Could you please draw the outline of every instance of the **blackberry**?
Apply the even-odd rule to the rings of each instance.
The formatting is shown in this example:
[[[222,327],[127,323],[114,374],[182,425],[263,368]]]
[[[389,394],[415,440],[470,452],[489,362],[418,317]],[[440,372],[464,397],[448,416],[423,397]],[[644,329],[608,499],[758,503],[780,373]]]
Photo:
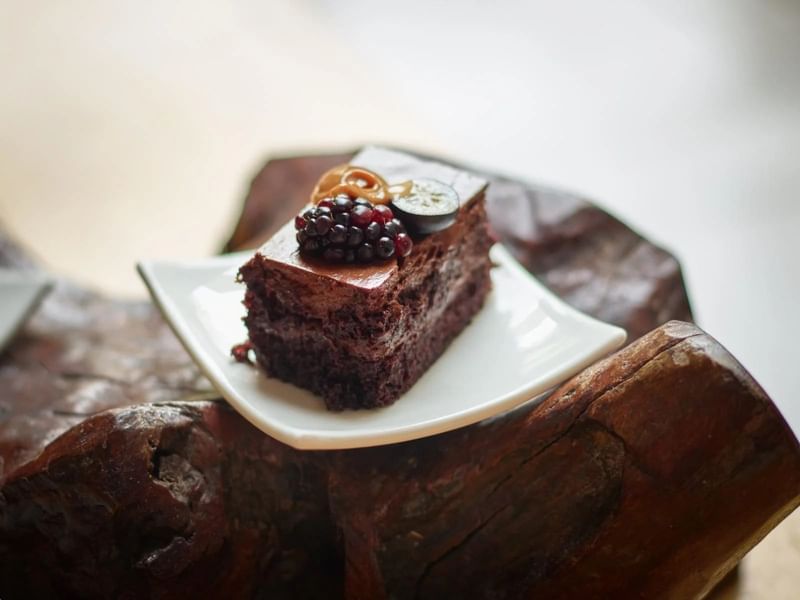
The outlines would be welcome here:
[[[394,216],[390,208],[386,205],[378,205],[373,208],[372,220],[382,225],[386,224],[392,220]]]
[[[375,254],[374,249],[372,245],[368,243],[364,243],[358,248],[357,253],[357,257],[360,261],[364,262],[368,262],[372,260]]]
[[[371,223],[373,214],[373,209],[369,206],[359,204],[352,208],[350,220],[353,225],[359,227],[366,227]]]
[[[381,225],[375,222],[371,222],[365,227],[364,232],[365,238],[369,241],[376,241],[381,235],[382,229]]]
[[[309,238],[303,243],[302,250],[309,253],[314,253],[318,251],[321,247],[319,240],[315,238]]]
[[[381,258],[387,259],[394,255],[395,249],[394,243],[392,239],[388,237],[381,237],[375,245],[375,250],[377,255]]]
[[[397,235],[394,241],[396,255],[403,258],[409,255],[413,247],[413,243],[410,237],[405,233],[401,233]]]
[[[348,236],[348,229],[344,226],[340,224],[335,224],[331,230],[329,236],[330,241],[335,244],[343,244],[347,242]]]
[[[326,261],[331,262],[340,262],[344,260],[345,254],[345,250],[339,247],[330,246],[323,251],[323,257]]]
[[[294,220],[297,241],[302,254],[316,256],[327,262],[336,263],[366,263],[376,260],[387,260],[393,257],[404,258],[412,251],[413,243],[403,225],[388,206],[380,204],[375,205],[363,198],[352,198],[341,194],[334,197],[323,197],[316,206],[307,209]]]
[[[323,215],[316,218],[315,223],[315,227],[318,235],[325,236],[331,229],[333,225],[333,220],[328,216]]]
[[[332,208],[333,212],[337,213],[340,212],[350,212],[353,208],[353,202],[348,197],[344,196],[337,196],[333,201]]]
[[[347,228],[350,224],[350,214],[346,212],[339,213],[334,213],[334,221],[338,224],[342,225]]]
[[[400,233],[407,233],[406,227],[404,225],[399,219],[395,218],[394,217],[391,221],[398,229]]]
[[[401,232],[400,228],[394,220],[392,220],[385,224],[383,227],[385,234],[390,238],[395,239]]]
[[[351,247],[358,247],[364,240],[365,234],[363,229],[353,226],[348,229],[347,245]]]

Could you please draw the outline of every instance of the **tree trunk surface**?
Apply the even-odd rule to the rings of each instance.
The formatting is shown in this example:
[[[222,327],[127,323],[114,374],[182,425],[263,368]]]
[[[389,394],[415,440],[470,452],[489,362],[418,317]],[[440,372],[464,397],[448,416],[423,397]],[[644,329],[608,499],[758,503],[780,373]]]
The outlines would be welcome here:
[[[589,202],[571,194],[491,176],[488,204],[493,233],[550,289],[581,310],[627,329],[631,344],[568,381],[544,398],[473,426],[424,439],[383,447],[331,452],[294,451],[255,429],[216,395],[149,302],[120,302],[61,281],[0,360],[0,593],[1,597],[152,598],[691,598],[704,596],[757,542],[800,503],[800,447],[773,403],[747,372],[719,343],[691,323],[691,313],[678,262],[671,256]],[[344,154],[272,160],[255,177],[227,249],[252,248],[298,211],[320,172],[350,157]],[[0,266],[37,268],[8,236],[0,231]]]

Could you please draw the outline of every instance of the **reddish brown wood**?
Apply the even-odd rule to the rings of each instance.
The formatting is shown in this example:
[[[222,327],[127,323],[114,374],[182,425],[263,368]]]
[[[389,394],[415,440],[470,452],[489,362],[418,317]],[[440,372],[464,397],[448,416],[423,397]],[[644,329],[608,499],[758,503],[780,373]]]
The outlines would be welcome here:
[[[535,408],[527,408],[490,423],[397,448],[379,448],[341,456],[332,473],[332,508],[344,533],[350,565],[347,582],[348,598],[420,597],[643,598],[692,598],[704,595],[770,529],[799,504],[800,460],[796,441],[767,397],[724,349],[694,326],[673,321],[570,381]]]
[[[62,283],[0,361],[0,592],[1,597],[290,597],[409,598],[472,597],[517,598],[700,597],[800,501],[800,449],[773,404],[747,373],[717,342],[690,324],[672,323],[645,335],[628,348],[582,373],[545,399],[492,420],[432,438],[381,448],[329,453],[294,451],[255,430],[215,396],[149,303],[120,303]],[[604,213],[571,196],[495,178],[491,200],[494,230],[552,289],[583,309],[626,326],[636,338],[668,319],[691,317],[676,261]],[[256,178],[230,247],[255,243],[293,213],[318,173],[345,156],[275,161]],[[0,264],[26,262],[14,244],[0,233]],[[506,222],[502,208],[513,205],[523,218]]]
[[[50,444],[40,456],[16,470],[3,487],[0,497],[0,591],[4,599],[40,597],[116,598],[183,598],[320,597],[320,590],[329,590],[333,597],[341,595],[342,571],[336,536],[326,501],[325,472],[306,455],[286,448],[257,431],[221,401],[139,404],[89,417]]]

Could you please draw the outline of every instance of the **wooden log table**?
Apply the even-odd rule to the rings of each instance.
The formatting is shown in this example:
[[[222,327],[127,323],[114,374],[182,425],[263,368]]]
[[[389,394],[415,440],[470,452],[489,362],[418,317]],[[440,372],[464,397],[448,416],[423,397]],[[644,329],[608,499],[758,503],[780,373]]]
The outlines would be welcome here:
[[[303,452],[287,447],[252,427],[215,394],[149,302],[120,302],[62,281],[0,360],[0,597],[161,598],[691,598],[704,596],[753,546],[800,502],[800,447],[773,404],[744,368],[717,342],[694,325],[676,259],[575,195],[492,176],[488,200],[494,234],[553,291],[587,313],[627,328],[632,344],[563,384],[542,401],[457,431],[392,446],[333,452]],[[272,161],[256,176],[227,249],[254,247],[297,211],[320,172],[350,155],[288,158]],[[0,265],[37,268],[7,235],[0,233]]]

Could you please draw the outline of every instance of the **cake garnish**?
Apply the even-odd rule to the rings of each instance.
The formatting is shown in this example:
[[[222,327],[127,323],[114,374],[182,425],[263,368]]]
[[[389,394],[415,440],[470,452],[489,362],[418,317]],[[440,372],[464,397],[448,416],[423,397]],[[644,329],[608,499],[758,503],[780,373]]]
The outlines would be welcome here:
[[[242,343],[234,345],[231,349],[231,355],[236,361],[240,363],[253,364],[253,361],[251,357],[251,353],[254,349],[252,342],[248,340]]]
[[[434,179],[417,179],[389,185],[380,175],[367,169],[350,165],[339,165],[323,174],[311,194],[312,205],[295,218],[296,238],[302,254],[320,257],[327,262],[367,262],[407,257],[413,249],[413,242],[405,225],[415,234],[424,235],[445,229],[454,223],[459,207],[458,195],[452,187]]]
[[[395,213],[416,234],[428,234],[445,229],[454,223],[459,209],[459,198],[457,192],[450,186],[434,179],[424,179],[420,178],[412,181],[401,193],[393,195],[391,206]]]
[[[373,204],[386,204],[391,200],[388,190],[389,186],[381,176],[374,172],[366,169],[349,165],[341,165],[331,169],[323,174],[315,187],[311,197],[312,202],[318,204],[324,199],[344,195],[353,199],[360,198],[367,200]]]
[[[409,255],[413,247],[413,243],[402,222],[395,218],[391,209],[385,204],[375,205],[362,198],[353,200],[347,196],[341,195],[333,199],[325,198],[295,218],[296,238],[302,253],[318,256],[328,262],[370,262],[377,259],[384,260],[395,257],[403,258]]]

